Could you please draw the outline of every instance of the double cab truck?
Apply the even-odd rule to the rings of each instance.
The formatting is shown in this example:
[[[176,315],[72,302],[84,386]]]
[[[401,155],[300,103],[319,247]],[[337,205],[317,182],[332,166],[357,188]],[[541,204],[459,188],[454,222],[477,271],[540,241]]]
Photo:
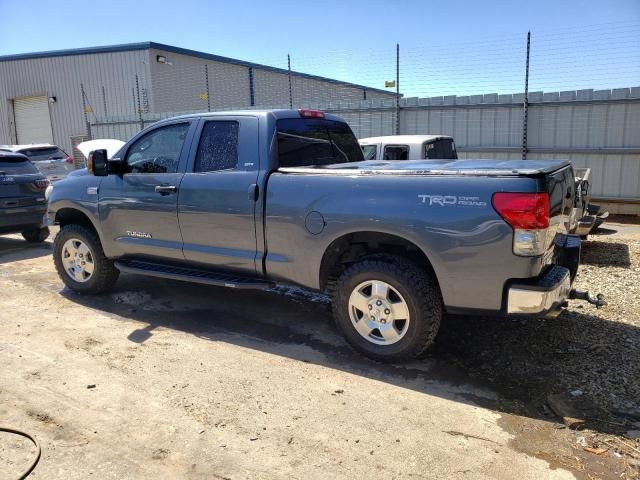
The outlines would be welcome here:
[[[93,151],[87,161],[89,174],[70,177],[49,187],[46,223],[61,225],[54,243],[54,263],[63,282],[74,291],[92,295],[109,290],[122,272],[243,289],[269,289],[277,283],[288,283],[330,293],[336,325],[354,348],[371,358],[388,361],[406,360],[421,355],[433,342],[444,314],[556,315],[571,296],[589,296],[571,289],[579,263],[580,237],[567,235],[567,220],[574,203],[574,173],[568,161],[510,161],[472,160],[366,161],[350,128],[341,118],[313,110],[274,110],[195,114],[160,121],[138,133],[110,159],[104,150]]]

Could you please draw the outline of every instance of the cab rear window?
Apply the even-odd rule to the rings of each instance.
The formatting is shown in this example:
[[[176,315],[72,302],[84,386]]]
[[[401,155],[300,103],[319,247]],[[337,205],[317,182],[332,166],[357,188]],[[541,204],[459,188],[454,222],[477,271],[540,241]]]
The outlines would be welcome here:
[[[456,159],[458,158],[453,139],[448,139],[439,139],[425,144],[425,150],[424,159]]]
[[[353,133],[347,124],[330,120],[295,118],[293,119],[281,119],[277,121],[278,159],[280,167],[314,166],[363,161],[362,151]]]

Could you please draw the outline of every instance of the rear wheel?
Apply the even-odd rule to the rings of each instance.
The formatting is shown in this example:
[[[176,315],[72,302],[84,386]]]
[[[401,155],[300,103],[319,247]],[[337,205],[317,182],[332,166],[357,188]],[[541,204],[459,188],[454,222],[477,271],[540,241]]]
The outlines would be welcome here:
[[[29,230],[22,232],[22,235],[25,240],[31,243],[41,243],[45,241],[48,237],[50,233],[48,227],[40,227],[42,228],[37,228]]]
[[[68,288],[78,292],[93,294],[107,291],[113,286],[119,275],[119,271],[105,255],[98,237],[94,232],[80,225],[72,225],[63,226],[54,241],[54,261],[58,274]]]
[[[428,272],[402,257],[387,257],[366,259],[352,265],[344,271],[337,283],[333,301],[333,308],[335,321],[349,343],[357,350],[369,357],[384,361],[402,361],[420,356],[433,342],[438,330],[443,312],[441,296],[435,279]]]

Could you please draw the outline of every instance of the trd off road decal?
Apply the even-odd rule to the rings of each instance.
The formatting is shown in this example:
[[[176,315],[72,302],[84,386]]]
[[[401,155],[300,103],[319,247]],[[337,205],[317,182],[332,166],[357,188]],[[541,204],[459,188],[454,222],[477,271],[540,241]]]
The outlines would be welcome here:
[[[431,206],[442,206],[440,207],[453,206],[478,207],[484,207],[488,204],[480,199],[482,198],[475,196],[464,196],[442,195],[438,195],[418,194],[418,198],[422,204],[425,204]]]

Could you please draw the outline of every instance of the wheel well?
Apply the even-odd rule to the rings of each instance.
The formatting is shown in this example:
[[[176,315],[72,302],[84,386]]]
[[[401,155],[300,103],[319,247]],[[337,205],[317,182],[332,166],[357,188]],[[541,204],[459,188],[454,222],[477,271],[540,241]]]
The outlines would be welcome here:
[[[97,231],[95,227],[88,216],[82,212],[78,210],[71,208],[64,208],[57,211],[55,219],[56,223],[63,227],[67,225],[74,224],[81,225],[88,229],[89,229],[97,235]]]
[[[348,234],[333,241],[326,250],[323,256],[320,269],[320,289],[325,290],[331,287],[346,268],[351,264],[366,257],[390,255],[404,257],[430,272],[437,281],[433,268],[428,258],[418,246],[404,238],[389,234],[377,232],[358,232]]]

